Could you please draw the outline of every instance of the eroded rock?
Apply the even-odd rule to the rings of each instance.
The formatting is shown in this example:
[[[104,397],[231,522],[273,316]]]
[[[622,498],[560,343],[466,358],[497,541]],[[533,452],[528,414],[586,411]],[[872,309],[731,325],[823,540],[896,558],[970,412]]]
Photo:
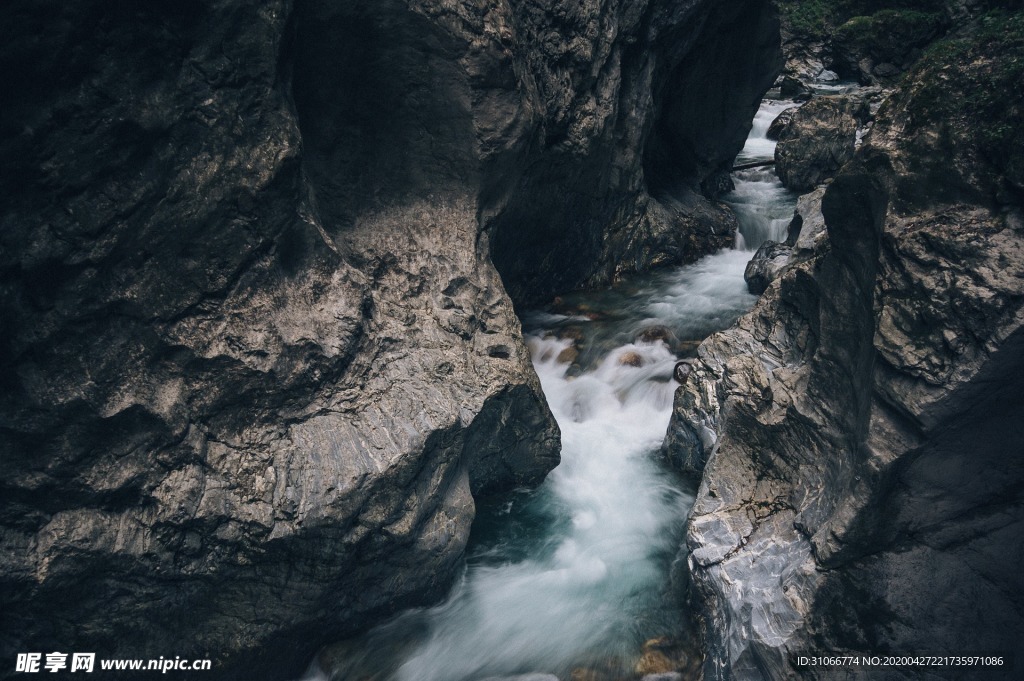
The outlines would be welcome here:
[[[778,277],[782,270],[789,262],[792,250],[791,246],[769,240],[760,246],[745,268],[744,276],[749,292],[755,295],[759,295],[764,292],[769,284]]]
[[[775,152],[776,170],[783,184],[794,191],[806,192],[834,176],[843,165],[852,158],[855,150],[858,118],[866,118],[866,102],[859,97],[837,96],[822,96],[812,100],[792,113],[787,123],[777,129],[778,141]]]
[[[1015,650],[1024,622],[1016,603],[1024,592],[1021,574],[1006,567],[1024,560],[1023,438],[1012,415],[1023,410],[1024,378],[1024,224],[1014,178],[1021,149],[999,156],[984,131],[999,127],[1022,97],[1017,89],[992,110],[978,91],[1011,93],[1000,65],[1019,50],[1020,19],[1000,15],[973,37],[944,47],[957,53],[955,62],[925,59],[885,105],[858,156],[819,194],[826,232],[806,241],[803,228],[793,258],[747,316],[702,344],[689,381],[679,388],[665,449],[670,461],[703,477],[687,530],[691,573],[703,609],[708,655],[706,679],[787,679],[796,674],[787,653],[809,649],[857,653],[951,647]],[[815,214],[810,198],[801,205],[805,221]],[[911,670],[892,670],[893,679],[915,678]],[[995,670],[993,678],[1012,678],[1012,671]],[[987,121],[980,131],[967,121]]]
[[[16,2],[5,7],[0,64],[8,102],[0,112],[3,211],[0,215],[0,311],[4,320],[0,515],[4,650],[95,650],[100,657],[213,657],[220,678],[289,677],[302,669],[322,642],[348,636],[402,607],[430,602],[446,590],[464,548],[476,497],[538,482],[557,461],[558,433],[528,359],[507,290],[520,302],[641,268],[695,258],[732,240],[730,212],[699,194],[701,182],[732,160],[778,63],[774,13],[768,2],[544,3],[218,0],[164,4]],[[719,107],[691,107],[693,99],[719,101]]]

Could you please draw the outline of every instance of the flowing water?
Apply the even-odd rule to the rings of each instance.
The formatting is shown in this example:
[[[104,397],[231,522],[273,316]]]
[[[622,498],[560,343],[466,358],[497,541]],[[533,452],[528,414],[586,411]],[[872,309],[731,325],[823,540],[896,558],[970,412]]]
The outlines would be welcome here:
[[[678,586],[671,577],[692,495],[657,456],[670,418],[674,389],[672,370],[679,357],[692,354],[699,340],[731,323],[755,302],[744,286],[743,270],[754,248],[768,238],[783,241],[794,203],[769,168],[736,173],[736,190],[725,198],[741,219],[737,248],[712,255],[690,266],[641,277],[603,292],[566,295],[549,310],[524,316],[527,339],[547,400],[562,430],[562,462],[537,490],[520,492],[498,504],[479,508],[463,575],[445,602],[436,607],[405,612],[360,640],[333,647],[322,655],[331,674],[314,669],[308,678],[371,679],[394,681],[479,681],[485,678],[537,672],[568,678],[578,667],[604,671],[604,678],[629,678],[664,667],[685,666],[687,651],[679,633],[687,630]],[[792,103],[767,101],[761,108],[740,162],[771,158],[774,145],[763,136],[774,115]]]
[[[789,224],[792,218],[796,197],[782,185],[775,173],[773,166],[736,171],[733,175],[735,190],[722,198],[733,208],[740,222],[740,232],[737,236],[737,249],[756,250],[765,240],[785,241]],[[793,101],[765,99],[754,119],[752,129],[745,146],[736,161],[736,165],[774,159],[775,143],[766,137],[767,130],[773,120],[784,110],[795,105]]]

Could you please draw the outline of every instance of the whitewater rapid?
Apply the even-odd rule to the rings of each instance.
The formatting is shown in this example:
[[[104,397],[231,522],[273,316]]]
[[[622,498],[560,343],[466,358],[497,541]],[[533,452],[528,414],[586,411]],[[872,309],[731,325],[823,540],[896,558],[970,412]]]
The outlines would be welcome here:
[[[524,316],[526,337],[545,395],[562,432],[562,462],[537,490],[520,492],[498,505],[479,508],[464,571],[448,598],[437,607],[407,611],[365,636],[329,651],[329,674],[315,667],[307,679],[373,678],[382,681],[472,681],[528,673],[554,674],[567,679],[575,669],[599,666],[612,674],[634,675],[650,642],[669,640],[687,627],[679,584],[671,579],[693,495],[658,457],[669,420],[676,386],[671,376],[678,357],[693,353],[699,340],[729,325],[755,302],[742,277],[752,251],[766,239],[784,240],[794,201],[768,168],[735,173],[736,190],[724,197],[740,218],[737,246],[676,270],[645,275],[607,291],[564,295],[560,308]],[[738,163],[772,158],[774,146],[764,135],[773,117],[792,103],[765,100]]]

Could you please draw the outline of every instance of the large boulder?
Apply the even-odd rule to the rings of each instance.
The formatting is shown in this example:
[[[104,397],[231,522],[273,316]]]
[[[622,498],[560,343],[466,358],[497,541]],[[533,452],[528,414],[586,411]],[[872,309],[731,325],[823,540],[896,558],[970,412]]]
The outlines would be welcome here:
[[[3,73],[17,106],[4,108],[0,271],[4,325],[0,503],[2,651],[89,650],[105,658],[212,657],[220,678],[284,677],[299,672],[325,637],[360,629],[395,608],[429,602],[446,592],[464,551],[477,497],[539,482],[558,461],[558,431],[534,374],[512,305],[482,243],[477,215],[481,160],[469,73],[453,57],[470,51],[470,39],[399,3],[358,3],[336,10],[311,4],[221,2],[147,7],[99,3],[25,3],[5,9]],[[331,47],[335,61],[323,60],[322,24],[348,25]]]
[[[1024,579],[1015,567],[1024,559],[1024,438],[1017,423],[1024,407],[1024,237],[1021,130],[1011,123],[1024,104],[1018,83],[1024,58],[1024,17],[994,13],[920,62],[882,110],[860,153],[825,190],[821,204],[827,235],[788,266],[738,325],[704,342],[687,383],[678,389],[666,447],[668,457],[702,476],[688,528],[689,564],[708,644],[706,679],[834,678],[834,670],[796,670],[792,654],[813,651],[885,654],[932,651],[996,651],[1009,656],[1022,650]],[[1015,679],[1017,671],[1006,666],[986,669],[982,678]],[[917,679],[917,670],[888,669],[886,679]],[[963,678],[959,670],[938,670],[936,678]]]
[[[865,100],[858,96],[836,95],[815,98],[795,111],[781,114],[788,117],[784,125],[776,126],[773,132],[778,141],[775,152],[776,171],[783,184],[794,191],[807,192],[824,181],[833,177],[843,165],[852,158],[855,151],[858,125],[867,120],[870,111]]]
[[[822,186],[815,190],[799,197],[791,224],[786,242],[780,243],[768,240],[757,250],[745,268],[744,277],[750,292],[756,296],[765,292],[770,284],[781,276],[790,266],[821,255],[828,246],[828,242],[824,218],[821,212],[821,206],[826,187]]]
[[[793,246],[768,240],[758,248],[754,255],[745,267],[744,276],[748,289],[752,294],[757,295],[764,293],[770,283],[779,276],[789,262]]]

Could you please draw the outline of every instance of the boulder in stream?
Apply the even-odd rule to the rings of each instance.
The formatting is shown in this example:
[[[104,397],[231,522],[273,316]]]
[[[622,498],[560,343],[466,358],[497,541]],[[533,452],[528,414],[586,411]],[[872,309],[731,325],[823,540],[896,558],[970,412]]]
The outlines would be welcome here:
[[[786,124],[777,128],[778,142],[775,152],[776,171],[781,181],[787,188],[799,192],[806,192],[835,175],[842,166],[852,158],[855,150],[858,119],[867,119],[867,103],[861,97],[837,96],[822,96],[813,99],[793,113]]]
[[[755,295],[759,295],[763,293],[771,282],[778,277],[784,267],[788,264],[792,251],[792,247],[785,244],[769,240],[760,246],[745,268],[744,276],[749,292]]]

